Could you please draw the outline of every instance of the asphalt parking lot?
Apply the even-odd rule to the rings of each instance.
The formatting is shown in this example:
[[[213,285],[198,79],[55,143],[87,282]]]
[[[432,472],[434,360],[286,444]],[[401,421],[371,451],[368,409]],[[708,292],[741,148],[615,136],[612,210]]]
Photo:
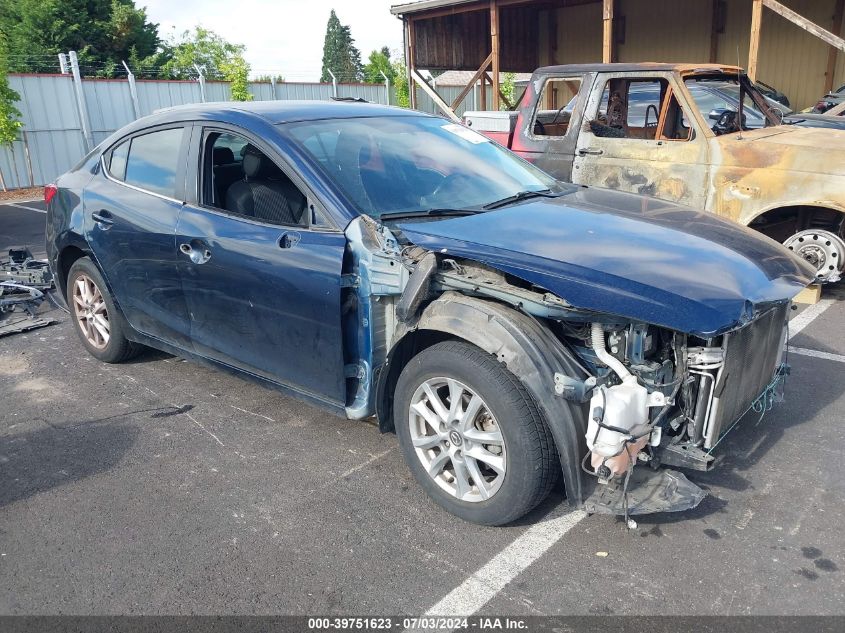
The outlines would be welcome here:
[[[760,421],[751,413],[719,448],[720,465],[714,472],[689,476],[711,493],[696,510],[684,514],[642,516],[637,529],[628,532],[616,518],[571,512],[559,491],[519,524],[503,528],[477,527],[444,513],[427,498],[404,466],[394,434],[383,435],[371,424],[343,420],[243,380],[152,351],[124,365],[104,365],[85,354],[65,313],[52,309],[60,324],[0,340],[0,614],[404,614],[476,612],[503,615],[581,614],[798,615],[845,614],[845,476],[841,468],[845,440],[845,288],[826,291],[823,302],[797,315],[787,399]],[[42,254],[44,217],[37,202],[0,206],[0,252],[26,241]]]

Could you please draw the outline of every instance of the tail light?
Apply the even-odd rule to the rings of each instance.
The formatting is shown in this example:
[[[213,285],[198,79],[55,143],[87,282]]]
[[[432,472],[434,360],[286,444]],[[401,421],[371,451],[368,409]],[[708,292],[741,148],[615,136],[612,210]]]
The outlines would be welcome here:
[[[49,204],[58,192],[58,189],[55,184],[49,184],[45,186],[44,191],[43,197],[45,203]]]

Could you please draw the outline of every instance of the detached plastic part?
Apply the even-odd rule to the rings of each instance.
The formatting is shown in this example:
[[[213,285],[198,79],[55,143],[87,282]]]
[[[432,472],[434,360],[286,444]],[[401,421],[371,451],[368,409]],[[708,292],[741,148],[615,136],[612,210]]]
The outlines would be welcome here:
[[[417,316],[419,308],[428,295],[432,276],[437,268],[437,259],[433,253],[427,253],[418,263],[406,286],[403,291],[396,308],[397,317],[403,323],[407,323]]]
[[[692,483],[680,472],[668,469],[655,471],[649,468],[633,468],[627,490],[629,515],[638,515],[665,512],[678,512],[696,508],[708,493]],[[584,502],[584,509],[587,513],[624,515],[623,498],[623,488],[624,478],[617,478],[604,485],[595,482],[586,484],[596,487]]]

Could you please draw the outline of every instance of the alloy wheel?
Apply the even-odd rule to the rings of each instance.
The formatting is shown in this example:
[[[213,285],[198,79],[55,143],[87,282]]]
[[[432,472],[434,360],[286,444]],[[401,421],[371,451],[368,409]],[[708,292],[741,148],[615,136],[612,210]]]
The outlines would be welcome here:
[[[444,490],[458,499],[469,502],[480,502],[491,498],[501,487],[506,471],[506,446],[499,424],[482,398],[467,386],[453,378],[437,377],[426,380],[418,387],[411,400],[409,415],[410,434],[416,455],[431,478]]]
[[[107,309],[102,293],[93,280],[83,273],[74,280],[72,292],[72,300],[75,316],[79,326],[87,342],[97,349],[103,349],[108,345],[110,338],[110,327]]]

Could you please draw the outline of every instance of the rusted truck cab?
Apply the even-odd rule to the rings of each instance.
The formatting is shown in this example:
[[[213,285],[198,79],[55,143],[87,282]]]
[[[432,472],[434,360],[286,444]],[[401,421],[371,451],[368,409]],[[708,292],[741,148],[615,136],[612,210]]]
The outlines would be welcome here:
[[[536,70],[515,113],[465,113],[464,122],[469,126],[503,144],[560,180],[644,194],[709,211],[758,230],[785,244],[816,267],[819,281],[834,282],[845,272],[845,131],[784,125],[781,113],[771,107],[739,68],[710,65],[640,63],[554,66]],[[701,88],[708,82],[736,82],[743,105],[739,112]],[[764,129],[748,130],[742,124],[744,108],[753,108],[767,117]]]

